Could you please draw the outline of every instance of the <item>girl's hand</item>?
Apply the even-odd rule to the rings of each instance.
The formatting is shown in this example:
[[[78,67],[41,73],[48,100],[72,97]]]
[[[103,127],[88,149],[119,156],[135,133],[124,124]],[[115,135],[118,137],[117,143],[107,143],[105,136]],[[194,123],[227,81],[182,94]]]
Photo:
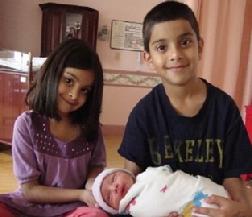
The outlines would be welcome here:
[[[242,204],[236,201],[215,195],[213,195],[205,199],[205,203],[206,202],[210,204],[214,204],[219,207],[218,208],[200,207],[194,207],[193,209],[193,213],[198,214],[202,214],[207,215],[210,217],[239,217],[241,214],[242,206],[241,208]]]
[[[93,207],[97,206],[96,203],[96,202],[91,191],[89,190],[83,190],[80,196],[80,201],[85,202],[88,206]]]
[[[85,189],[90,190],[92,189],[92,186],[95,180],[94,178],[89,178],[86,183],[85,188]]]

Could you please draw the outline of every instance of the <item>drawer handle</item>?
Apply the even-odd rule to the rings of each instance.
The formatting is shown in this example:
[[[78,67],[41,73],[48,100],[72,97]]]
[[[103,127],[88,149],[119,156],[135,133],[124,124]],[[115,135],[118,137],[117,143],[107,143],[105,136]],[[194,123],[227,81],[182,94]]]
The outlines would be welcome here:
[[[26,83],[27,78],[23,76],[20,77],[20,82],[22,83]]]

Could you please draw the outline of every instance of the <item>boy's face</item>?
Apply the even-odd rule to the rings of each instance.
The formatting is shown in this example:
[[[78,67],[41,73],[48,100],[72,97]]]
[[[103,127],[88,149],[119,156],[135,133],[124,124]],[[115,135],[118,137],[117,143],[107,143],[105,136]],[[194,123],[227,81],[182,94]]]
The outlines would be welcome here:
[[[105,177],[101,186],[101,191],[103,199],[109,206],[117,210],[119,209],[120,200],[124,197],[134,182],[134,180],[132,176],[125,172],[121,171],[117,171]]]
[[[182,19],[180,20],[170,21],[166,21],[153,25],[152,31],[149,43],[149,53],[145,53],[145,59],[152,67],[155,70],[159,73],[163,81],[164,82],[169,85],[177,85],[182,86],[187,84],[190,80],[196,76],[198,63],[201,55],[203,43],[202,40],[198,41],[196,35],[188,21]]]

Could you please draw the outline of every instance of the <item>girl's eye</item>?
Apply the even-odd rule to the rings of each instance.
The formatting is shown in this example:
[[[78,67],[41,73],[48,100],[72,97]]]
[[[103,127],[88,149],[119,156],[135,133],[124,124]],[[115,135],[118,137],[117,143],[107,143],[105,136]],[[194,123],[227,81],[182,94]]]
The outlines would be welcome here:
[[[67,85],[69,85],[73,84],[73,79],[71,78],[66,78],[65,76],[64,81]]]
[[[90,91],[90,89],[86,88],[81,90],[82,92],[82,94],[87,95]]]
[[[157,51],[160,52],[165,52],[167,50],[167,46],[162,44],[161,45],[157,45],[156,48]]]
[[[188,47],[192,44],[192,40],[187,38],[188,39],[183,39],[180,43],[182,47]]]

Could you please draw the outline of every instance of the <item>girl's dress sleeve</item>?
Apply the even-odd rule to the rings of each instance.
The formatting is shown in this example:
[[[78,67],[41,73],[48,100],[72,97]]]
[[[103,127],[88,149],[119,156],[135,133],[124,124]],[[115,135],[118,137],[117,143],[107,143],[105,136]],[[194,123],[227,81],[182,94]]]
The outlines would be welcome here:
[[[12,149],[13,167],[14,173],[17,178],[19,183],[21,184],[39,179],[40,173],[40,171],[38,170],[36,158],[35,151],[33,148],[32,130],[32,126],[31,119],[27,114],[28,113],[24,113],[19,116],[15,122],[13,130],[12,145]]]

